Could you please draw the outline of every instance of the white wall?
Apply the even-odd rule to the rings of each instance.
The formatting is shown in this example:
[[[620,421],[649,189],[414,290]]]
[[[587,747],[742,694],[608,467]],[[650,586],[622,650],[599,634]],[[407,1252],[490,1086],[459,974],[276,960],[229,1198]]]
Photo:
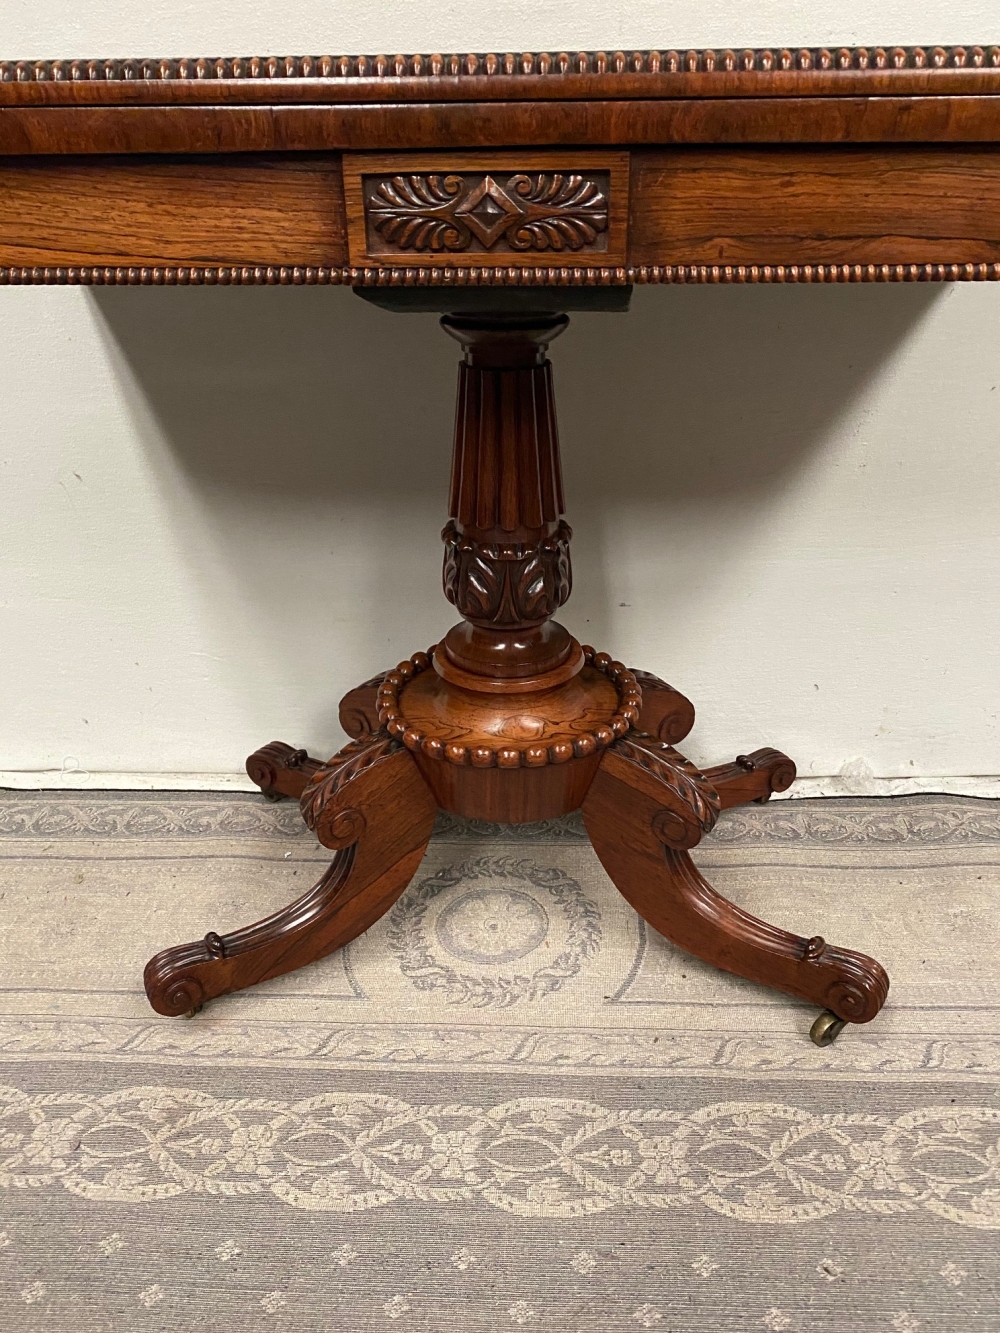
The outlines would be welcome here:
[[[842,0],[588,0],[358,0],[157,0],[2,0],[0,35],[4,58],[68,58],[80,56],[270,53],[351,53],[507,50],[653,48],[807,45],[994,43],[1000,41],[1000,13],[992,0]]]
[[[0,782],[83,786],[118,775],[232,774],[255,745],[278,737],[327,753],[340,744],[335,702],[349,686],[433,640],[454,619],[438,588],[456,351],[429,316],[389,316],[338,289],[1,289],[0,301]],[[576,634],[670,680],[695,700],[700,719],[687,750],[703,761],[773,742],[795,755],[804,774],[873,774],[939,788],[943,777],[1000,776],[998,592],[1000,585],[1000,286],[637,289],[628,316],[578,316],[554,349],[577,587],[562,617]],[[0,52],[4,57],[142,54],[808,43],[1000,41],[997,5],[936,3],[868,5],[561,3],[320,5],[90,4],[2,0]]]

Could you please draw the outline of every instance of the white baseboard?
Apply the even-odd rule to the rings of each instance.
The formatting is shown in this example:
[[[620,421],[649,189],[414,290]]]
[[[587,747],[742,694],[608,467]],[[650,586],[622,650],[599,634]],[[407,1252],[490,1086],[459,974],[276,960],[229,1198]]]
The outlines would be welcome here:
[[[149,791],[235,791],[258,792],[258,788],[245,773],[162,773],[90,772],[79,770],[51,770],[47,771],[0,771],[0,788],[19,790],[126,790]]]
[[[792,799],[819,797],[865,796],[884,797],[920,794],[941,794],[1000,799],[1000,776],[931,776],[896,778],[868,777],[848,777],[837,775],[826,777],[800,777],[783,796]]]
[[[257,788],[244,773],[140,773],[67,771],[0,771],[0,789],[27,790],[96,790],[257,792]],[[883,797],[925,793],[944,794],[1000,799],[1000,775],[978,776],[939,776],[879,777],[863,773],[799,778],[781,798],[798,799],[818,797],[866,796]]]

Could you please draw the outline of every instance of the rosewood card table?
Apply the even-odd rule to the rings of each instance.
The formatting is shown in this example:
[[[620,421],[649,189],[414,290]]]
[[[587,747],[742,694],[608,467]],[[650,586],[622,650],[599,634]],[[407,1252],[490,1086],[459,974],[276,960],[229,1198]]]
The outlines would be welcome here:
[[[758,921],[713,891],[688,855],[725,809],[787,789],[796,772],[789,757],[768,748],[701,771],[677,750],[695,720],[691,702],[656,676],[626,667],[601,645],[583,647],[553,617],[570,594],[571,576],[548,348],[575,310],[624,310],[632,284],[979,281],[1000,279],[1000,47],[0,62],[0,283],[168,285],[342,284],[391,310],[434,310],[462,350],[444,562],[444,592],[462,618],[441,641],[346,695],[339,716],[352,741],[328,761],[276,741],[250,755],[246,770],[267,796],[298,799],[306,823],[334,854],[329,870],[303,898],[256,925],[159,952],[144,971],[149,1003],[163,1015],[191,1014],[209,1000],[301,966],[346,944],[387,912],[418,868],[438,810],[515,824],[580,809],[597,855],[621,893],[662,935],[709,962],[819,1006],[811,1036],[820,1045],[879,1014],[890,983],[874,959]]]

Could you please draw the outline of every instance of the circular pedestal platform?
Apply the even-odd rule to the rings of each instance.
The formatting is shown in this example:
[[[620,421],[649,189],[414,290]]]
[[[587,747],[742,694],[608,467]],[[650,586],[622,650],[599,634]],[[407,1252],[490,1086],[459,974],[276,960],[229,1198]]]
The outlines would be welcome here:
[[[420,653],[388,674],[379,694],[380,721],[411,750],[440,807],[461,815],[506,823],[532,822],[568,812],[580,806],[600,761],[601,753],[637,721],[642,694],[632,673],[606,655],[584,649],[585,664],[578,673],[547,690],[484,692],[459,687],[430,668],[431,656]]]

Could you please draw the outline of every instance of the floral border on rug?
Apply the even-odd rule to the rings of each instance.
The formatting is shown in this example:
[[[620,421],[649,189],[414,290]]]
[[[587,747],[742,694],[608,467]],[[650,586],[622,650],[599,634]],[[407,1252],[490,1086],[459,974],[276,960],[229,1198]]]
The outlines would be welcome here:
[[[721,1102],[686,1112],[657,1108],[621,1111],[570,1098],[521,1098],[487,1108],[459,1103],[418,1105],[382,1095],[332,1092],[292,1102],[261,1098],[227,1099],[191,1089],[144,1085],[104,1094],[81,1092],[29,1094],[0,1086],[0,1189],[60,1187],[86,1200],[153,1204],[188,1192],[231,1199],[267,1193],[295,1208],[351,1213],[406,1202],[453,1204],[481,1202],[522,1217],[576,1217],[624,1207],[675,1209],[700,1205],[734,1220],[763,1224],[799,1223],[845,1212],[891,1217],[925,1210],[960,1225],[1000,1231],[1000,1107],[930,1105],[896,1117],[859,1112],[819,1114],[779,1103]]]

